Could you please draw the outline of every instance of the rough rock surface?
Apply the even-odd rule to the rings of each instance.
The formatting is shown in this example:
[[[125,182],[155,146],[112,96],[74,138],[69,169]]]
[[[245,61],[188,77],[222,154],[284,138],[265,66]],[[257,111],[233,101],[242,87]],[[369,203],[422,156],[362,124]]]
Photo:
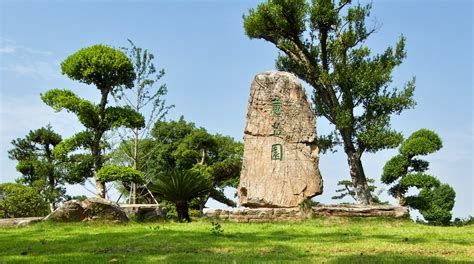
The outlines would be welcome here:
[[[158,204],[120,204],[120,207],[124,210],[127,215],[127,217],[136,219],[138,221],[151,221],[163,219],[166,219],[167,212],[166,208],[165,208]]]
[[[288,208],[245,208],[223,209],[204,209],[204,217],[237,222],[258,222],[281,221],[295,221],[306,219],[312,215],[317,216],[342,217],[383,217],[402,218],[408,216],[408,209],[405,207],[386,205],[371,205],[367,206],[361,205],[321,205],[310,208],[311,210],[304,211],[298,207]]]
[[[65,222],[90,221],[102,221],[123,222],[127,222],[128,218],[124,211],[119,206],[119,205],[111,201],[102,198],[94,197],[93,198],[89,198],[82,202],[75,200],[69,201],[46,217],[43,219],[46,220]]]
[[[348,216],[350,217],[354,216],[361,217],[375,217],[379,216],[399,218],[403,217],[408,216],[408,209],[407,207],[387,205],[369,205],[345,204],[343,205],[325,205],[313,207],[312,210],[316,215],[325,216],[339,216],[344,217]]]
[[[273,71],[257,74],[251,86],[247,115],[247,122],[244,133],[244,151],[243,164],[238,191],[241,205],[251,207],[296,207],[306,198],[310,198],[322,193],[323,183],[318,166],[319,160],[319,149],[316,144],[316,120],[302,85],[293,74]]]
[[[85,212],[87,216],[86,220],[100,220],[111,221],[128,222],[128,218],[125,212],[120,207],[117,203],[102,198],[96,197],[92,197],[94,198],[89,198],[82,202],[83,207],[85,208]]]
[[[25,226],[38,222],[40,222],[45,217],[24,217],[22,218],[10,218],[0,219],[0,227],[9,226]]]
[[[85,220],[86,216],[84,212],[85,210],[82,205],[80,201],[75,200],[71,200],[66,202],[61,206],[44,218],[44,220],[49,220],[61,222],[75,222]]]

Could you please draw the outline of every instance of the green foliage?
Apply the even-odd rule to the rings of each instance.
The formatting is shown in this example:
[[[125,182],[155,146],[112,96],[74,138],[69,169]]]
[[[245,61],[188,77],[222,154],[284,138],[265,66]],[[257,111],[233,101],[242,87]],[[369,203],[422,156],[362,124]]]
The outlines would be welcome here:
[[[127,90],[126,87],[120,87],[112,93],[116,102],[122,105],[128,106],[140,113],[149,113],[145,121],[145,125],[142,129],[136,128],[117,132],[121,138],[121,152],[125,153],[128,159],[128,163],[135,169],[143,171],[147,160],[145,155],[140,154],[144,152],[141,148],[143,147],[142,141],[148,139],[152,126],[156,121],[163,120],[170,110],[175,105],[167,105],[164,97],[168,92],[166,84],[162,84],[157,87],[156,85],[165,73],[164,69],[157,70],[154,64],[154,55],[146,49],[139,48],[130,40],[128,40],[130,47],[122,49],[127,55],[132,63],[136,77],[132,89]],[[135,184],[131,184],[123,187],[130,193],[130,202],[135,203],[143,198],[143,194],[149,196],[146,186],[138,186]]]
[[[164,174],[159,178],[148,186],[150,189],[158,193],[166,200],[173,202],[187,201],[188,202],[197,197],[209,191],[211,184],[210,180],[198,173],[194,173],[190,171],[171,171]]]
[[[382,54],[371,55],[371,50],[363,44],[375,31],[375,25],[373,28],[366,26],[366,19],[370,16],[371,4],[363,5],[346,0],[340,1],[316,0],[309,2],[305,0],[268,0],[249,10],[248,14],[243,16],[245,33],[248,37],[262,39],[272,43],[281,51],[276,60],[276,67],[281,70],[293,73],[313,87],[314,110],[317,116],[323,116],[335,126],[335,130],[330,136],[320,136],[320,146],[323,151],[330,149],[336,144],[342,143],[349,158],[359,159],[351,163],[351,176],[363,185],[367,185],[360,160],[363,151],[374,152],[384,149],[397,147],[403,139],[402,135],[390,127],[391,116],[400,114],[404,110],[414,107],[413,95],[415,87],[415,78],[406,83],[402,89],[390,88],[392,81],[392,71],[406,58],[405,39],[402,35],[394,47],[388,47]],[[364,203],[370,202],[370,195],[365,188],[355,188],[365,193],[357,194],[357,198]],[[334,140],[335,133],[342,141]]]
[[[411,173],[402,177],[399,182],[398,188],[402,195],[403,195],[407,192],[410,187],[414,187],[420,189],[430,189],[436,187],[438,187],[440,184],[439,180],[436,177],[422,173]]]
[[[208,193],[212,186],[212,182],[206,177],[201,174],[189,171],[182,171],[174,170],[166,173],[149,185],[149,189],[154,192],[159,194],[162,198],[175,204],[178,214],[178,218],[180,222],[185,220],[189,222],[190,220],[188,209],[188,203],[193,199]]]
[[[433,188],[423,188],[417,196],[425,202],[425,206],[419,208],[420,212],[423,216],[430,224],[439,225],[448,225],[452,217],[451,212],[454,206],[456,194],[452,187],[446,184],[442,184],[437,187]]]
[[[100,126],[102,130],[108,130],[122,126],[129,128],[142,127],[144,126],[144,121],[143,116],[132,109],[128,106],[122,107],[108,107],[102,111],[102,105],[96,105],[86,100],[79,97],[69,90],[52,89],[41,95],[42,100],[56,111],[60,111],[64,109],[76,115],[81,123],[87,128],[92,131]],[[104,116],[104,120],[101,120],[100,116]]]
[[[78,133],[60,143],[54,153],[55,156],[74,161],[69,172],[75,179],[83,181],[99,172],[105,162],[104,151],[108,145],[103,137],[106,132],[119,127],[134,128],[141,128],[145,125],[143,116],[128,106],[107,106],[109,94],[114,93],[124,88],[131,88],[136,77],[132,63],[122,51],[103,45],[96,45],[82,49],[70,56],[61,64],[62,72],[72,79],[88,84],[94,84],[100,91],[100,101],[97,105],[79,97],[71,91],[67,90],[53,89],[41,95],[43,101],[57,111],[66,110],[75,114],[80,122],[85,126],[86,130]],[[98,195],[105,198],[105,184],[96,178]]]
[[[455,218],[453,222],[453,225],[458,226],[458,227],[470,225],[474,225],[474,217],[472,216],[470,216],[465,219]]]
[[[383,168],[382,181],[387,184],[393,184],[388,193],[398,199],[400,204],[409,206],[420,211],[423,216],[430,224],[439,225],[445,225],[449,224],[451,217],[451,211],[454,205],[455,192],[449,185],[443,184],[435,177],[424,173],[429,168],[429,163],[424,160],[413,158],[416,156],[429,154],[439,150],[442,146],[442,142],[438,135],[434,132],[426,129],[420,129],[409,136],[407,140],[402,143],[399,151],[400,153],[388,161]],[[413,187],[420,190],[419,194],[411,196],[405,197],[408,189]]]
[[[220,224],[216,221],[217,222],[212,221],[211,223],[212,227],[211,226],[210,232],[215,235],[219,235],[223,234],[224,230]]]
[[[8,151],[10,159],[19,161],[16,168],[22,175],[16,182],[32,186],[36,186],[40,191],[40,193],[55,210],[56,204],[64,199],[65,195],[65,190],[64,183],[77,183],[76,179],[70,176],[66,171],[70,169],[70,161],[54,155],[54,153],[62,143],[62,137],[53,131],[51,125],[46,126],[29,132],[27,136],[12,141],[13,148]]]
[[[305,212],[310,212],[312,208],[313,207],[318,205],[320,203],[315,201],[314,201],[310,198],[305,198],[299,205],[300,209],[304,211]]]
[[[100,90],[109,89],[118,86],[123,85],[129,88],[133,86],[133,81],[136,77],[132,64],[127,56],[122,52],[106,45],[93,45],[93,46],[82,49],[70,56],[64,61],[61,64],[62,73],[67,75],[70,79],[79,81],[88,84],[95,84]]]
[[[410,156],[411,157],[419,155],[425,155],[433,153],[437,151],[442,148],[442,141],[436,133],[430,130],[426,129],[421,129],[411,134],[409,138],[403,142],[400,149],[400,153],[406,156]]]
[[[406,174],[408,170],[409,162],[403,155],[396,155],[386,162],[383,169],[383,173],[381,179],[382,182],[386,184],[390,184],[392,183]]]
[[[0,218],[32,217],[35,216],[45,216],[50,212],[48,204],[40,194],[38,189],[31,187],[15,183],[4,183],[0,185]]]
[[[78,195],[74,196],[67,196],[66,200],[68,201],[72,200],[85,201],[88,197],[84,195]]]
[[[348,180],[342,180],[337,183],[337,185],[342,187],[344,188],[338,189],[335,191],[340,194],[335,196],[334,196],[330,199],[336,199],[334,200],[342,199],[348,196],[352,198],[355,201],[357,201],[356,197],[356,193],[352,182]],[[369,184],[368,186],[370,191],[373,198],[373,202],[377,204],[387,203],[385,202],[381,202],[379,198],[378,197],[383,190],[381,190],[377,193],[374,192],[377,188],[375,184],[374,185],[375,180],[368,177],[367,181]]]
[[[111,165],[104,165],[99,171],[96,176],[99,181],[106,182],[118,181],[125,182],[134,182],[139,183],[144,181],[143,176],[141,172],[132,168],[123,166]]]
[[[178,121],[160,121],[156,122],[151,132],[152,138],[138,141],[139,145],[137,156],[140,160],[140,167],[147,182],[151,182],[155,181],[168,171],[177,170],[189,170],[195,173],[198,173],[208,178],[212,181],[212,189],[197,200],[191,203],[192,208],[202,209],[209,197],[230,206],[236,206],[235,202],[225,196],[222,190],[228,186],[237,187],[242,164],[243,144],[235,141],[232,137],[217,134],[213,135],[209,133],[203,128],[197,128],[194,123],[186,122],[182,116]],[[133,145],[133,142],[127,141],[119,146],[118,150],[113,153],[113,161],[122,164],[133,164],[133,160],[126,154]]]

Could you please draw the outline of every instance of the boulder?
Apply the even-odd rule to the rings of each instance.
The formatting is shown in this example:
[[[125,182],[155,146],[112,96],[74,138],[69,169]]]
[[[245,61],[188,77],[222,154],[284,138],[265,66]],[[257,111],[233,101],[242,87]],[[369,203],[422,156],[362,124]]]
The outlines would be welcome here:
[[[296,207],[303,201],[322,193],[323,183],[318,166],[319,160],[319,149],[316,143],[316,123],[315,116],[302,85],[292,73],[271,71],[258,74],[253,81],[251,86],[247,114],[247,121],[244,133],[244,146],[243,163],[238,190],[241,205],[253,208],[260,207]]]
[[[150,221],[161,220],[166,219],[167,212],[166,208],[165,208],[158,204],[120,204],[120,206],[126,213],[128,218],[132,219],[132,218],[139,222],[144,221]]]
[[[119,206],[119,205],[111,201],[102,198],[95,197],[89,198],[82,202],[75,200],[65,202],[64,205],[58,208],[43,220],[48,220],[62,222],[94,221],[128,222],[128,218],[123,210]]]
[[[61,222],[75,222],[84,220],[86,217],[84,208],[82,206],[81,202],[77,200],[72,200],[66,202],[61,206],[44,218],[44,220],[49,220]]]
[[[98,220],[102,221],[127,222],[129,220],[125,212],[120,207],[117,203],[102,198],[96,197],[92,197],[94,198],[89,198],[82,202],[82,205],[85,209],[85,213],[87,216],[85,220],[88,221],[93,221]]]

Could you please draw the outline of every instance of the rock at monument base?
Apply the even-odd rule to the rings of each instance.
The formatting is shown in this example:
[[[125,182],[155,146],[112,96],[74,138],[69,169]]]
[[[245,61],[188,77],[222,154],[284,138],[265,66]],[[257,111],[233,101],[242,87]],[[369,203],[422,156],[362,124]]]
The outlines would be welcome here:
[[[321,205],[313,207],[308,211],[303,210],[298,207],[288,208],[245,208],[223,209],[214,209],[208,208],[204,209],[204,217],[236,222],[260,222],[283,221],[297,221],[307,219],[310,215],[330,217],[380,217],[403,218],[408,216],[408,208],[404,207],[387,205],[359,205],[349,204],[347,205]]]
[[[297,206],[306,199],[322,193],[323,183],[318,166],[319,160],[319,149],[316,143],[316,120],[302,85],[293,74],[282,72],[265,72],[257,75],[252,83],[247,113],[247,121],[244,133],[244,147],[243,164],[238,191],[241,205],[254,208],[259,207],[293,207]]]
[[[75,200],[69,201],[43,219],[46,220],[61,222],[95,221],[123,222],[128,222],[128,218],[124,211],[114,202],[102,198],[94,197],[93,198],[89,198],[82,202]]]

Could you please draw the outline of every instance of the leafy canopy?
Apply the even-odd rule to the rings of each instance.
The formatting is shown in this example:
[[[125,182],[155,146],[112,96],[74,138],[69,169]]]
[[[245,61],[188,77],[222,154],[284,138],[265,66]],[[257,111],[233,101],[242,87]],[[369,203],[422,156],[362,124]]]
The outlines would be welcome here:
[[[420,129],[409,136],[402,144],[399,150],[399,154],[393,157],[385,164],[381,179],[384,184],[393,184],[389,191],[391,195],[398,199],[401,205],[406,205],[418,210],[429,223],[437,225],[448,224],[451,218],[451,211],[454,205],[455,192],[449,185],[443,184],[434,176],[424,173],[428,170],[429,164],[427,161],[415,158],[415,156],[430,154],[438,150],[442,147],[442,141],[436,133],[427,129]],[[413,187],[421,191],[416,195],[406,196],[407,191]]]
[[[166,200],[173,202],[188,202],[197,197],[209,191],[211,187],[211,181],[204,176],[198,173],[194,173],[191,171],[182,171],[174,170],[165,173],[152,184],[149,188],[160,194]]]
[[[403,139],[402,135],[390,128],[390,115],[399,114],[402,110],[412,107],[416,104],[412,98],[415,87],[414,79],[408,82],[402,90],[388,89],[392,80],[391,73],[396,66],[400,65],[406,56],[405,47],[405,39],[403,35],[394,47],[389,47],[381,54],[371,56],[371,50],[363,44],[376,29],[366,27],[366,19],[370,14],[371,5],[352,4],[351,0],[342,0],[337,4],[331,0],[315,0],[310,3],[304,0],[269,0],[249,10],[248,15],[244,15],[244,30],[249,37],[263,39],[272,43],[281,51],[276,61],[277,68],[295,74],[314,88],[313,98],[316,114],[327,118],[342,135],[345,144],[351,143],[356,144],[361,152],[365,150],[372,152],[386,148],[397,147]],[[338,141],[335,133],[330,137],[323,137],[322,143],[328,148]]]
[[[113,165],[106,165],[101,168],[97,174],[97,179],[103,182],[121,181],[124,182],[136,182],[138,183],[143,182],[143,175],[141,172],[130,167],[121,166]]]
[[[71,184],[81,182],[81,179],[76,178],[73,174],[67,173],[71,169],[69,160],[59,156],[55,156],[54,153],[62,141],[61,136],[53,131],[52,126],[48,125],[47,126],[31,131],[23,138],[19,138],[12,141],[13,148],[8,151],[9,158],[18,161],[16,169],[23,175],[15,181],[19,183],[25,184],[29,186],[37,186],[41,194],[54,209],[57,203],[64,199],[65,195],[65,190],[64,183],[70,183]]]
[[[133,67],[128,57],[121,51],[105,45],[93,45],[93,46],[82,49],[70,56],[64,61],[61,64],[62,73],[67,75],[70,79],[79,81],[88,84],[94,84],[101,90],[110,90],[111,88],[123,85],[129,88],[133,86],[133,81],[136,76]]]
[[[36,188],[16,183],[2,183],[0,186],[0,218],[34,217],[35,216],[46,216],[49,212],[49,207],[47,203],[39,193],[39,190]]]

